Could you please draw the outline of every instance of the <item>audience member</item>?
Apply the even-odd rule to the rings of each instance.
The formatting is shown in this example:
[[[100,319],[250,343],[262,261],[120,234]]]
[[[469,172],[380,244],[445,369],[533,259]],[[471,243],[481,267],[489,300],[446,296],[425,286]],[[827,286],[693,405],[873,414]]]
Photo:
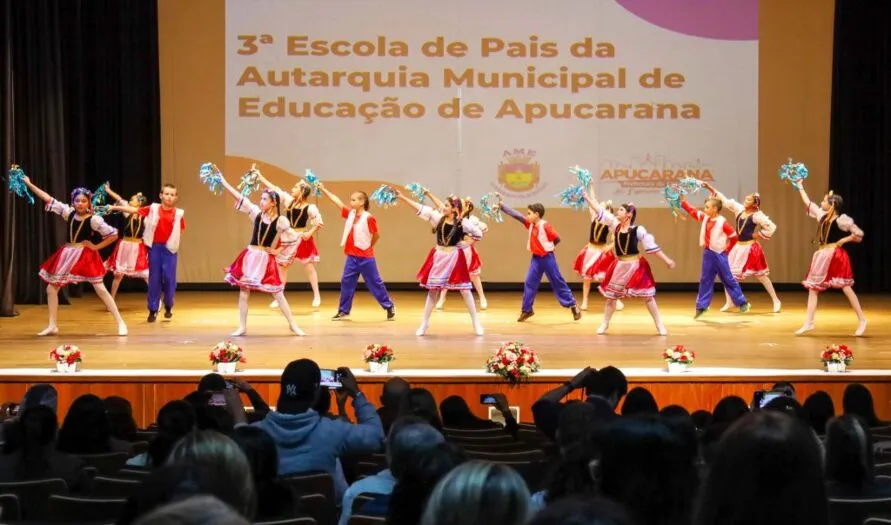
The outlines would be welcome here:
[[[659,413],[659,407],[654,397],[650,391],[642,387],[635,387],[626,394],[621,410],[621,415],[626,417],[641,414],[654,415]]]
[[[390,427],[399,416],[399,410],[403,397],[410,391],[410,385],[405,379],[398,377],[392,377],[384,384],[382,394],[379,399],[381,405],[377,412],[381,420],[385,435],[389,435]]]
[[[874,463],[873,440],[868,426],[859,416],[846,415],[831,419],[826,428],[825,451],[825,466],[828,494],[830,498],[855,499],[887,498],[891,496],[891,478],[884,477],[878,478],[874,475]]]
[[[105,408],[106,417],[108,421],[110,436],[114,439],[124,442],[131,443],[137,441],[137,425],[133,416],[133,411],[131,403],[125,398],[118,396],[108,396],[103,401]]]
[[[56,389],[51,385],[42,383],[31,386],[26,392],[21,403],[19,404],[17,416],[10,416],[3,420],[1,436],[3,440],[3,446],[2,450],[3,454],[9,454],[17,450],[21,445],[20,440],[22,433],[18,428],[19,420],[28,409],[40,406],[47,406],[55,415],[57,411],[58,397]]]
[[[193,496],[184,500],[162,506],[139,519],[134,525],[250,525],[250,522],[241,516],[229,506],[212,496]]]
[[[559,423],[559,416],[565,405],[559,401],[574,390],[585,387],[586,401],[594,406],[597,410],[599,422],[607,422],[617,417],[615,410],[621,400],[627,392],[627,381],[623,373],[615,367],[608,366],[598,371],[587,367],[562,386],[544,394],[532,407],[533,418],[538,429],[546,436],[554,440]]]
[[[280,481],[278,475],[278,457],[276,445],[270,436],[261,428],[254,426],[240,426],[234,430],[232,438],[241,449],[249,463],[253,479],[257,503],[256,520],[261,521],[268,521],[296,517],[298,513],[298,506],[299,496],[291,486]]]
[[[829,420],[835,416],[835,411],[834,402],[827,392],[821,390],[814,393],[805,400],[803,407],[805,415],[810,426],[819,435],[824,435],[826,431],[826,425]]]
[[[745,400],[738,396],[732,395],[723,398],[717,403],[712,413],[710,425],[731,424],[749,413],[749,406]]]
[[[562,499],[550,505],[545,509],[537,513],[528,525],[636,525],[621,506],[616,503],[606,499],[593,499],[589,497],[576,496]]]
[[[132,445],[116,439],[111,436],[109,424],[102,399],[92,394],[85,394],[74,400],[67,413],[59,433],[57,444],[58,450],[72,454],[84,455],[117,452],[132,453]]]
[[[453,469],[437,484],[429,498],[421,521],[421,525],[525,525],[531,515],[530,502],[530,495],[525,483],[518,473],[508,466],[494,463],[478,461],[470,461]]]
[[[221,403],[217,400],[218,396],[214,396],[214,392],[206,391],[195,391],[184,397],[184,401],[188,402],[193,408],[196,418],[195,424],[197,429],[202,430],[213,430],[221,433],[225,435],[231,435],[235,425],[235,420],[229,407],[225,404]],[[245,420],[247,419],[242,405],[237,408]],[[227,391],[223,391],[224,397]]]
[[[384,510],[387,520],[387,525],[415,525],[419,524],[429,496],[438,482],[456,467],[468,459],[456,446],[449,443],[441,443],[421,455],[412,455],[404,465],[396,473],[397,482],[390,497],[381,497],[363,507],[361,513],[375,515]]]
[[[843,415],[858,415],[870,428],[884,426],[887,424],[879,420],[875,412],[873,398],[871,392],[863,385],[858,383],[848,384],[844,391],[843,398]]]
[[[227,380],[221,375],[217,373],[209,373],[202,377],[198,386],[198,392],[207,393],[220,392],[230,389],[236,389],[247,396],[253,409],[253,415],[256,420],[262,419],[270,411],[270,407],[258,392],[248,383],[244,381],[234,380]]]
[[[426,420],[439,431],[443,431],[443,426],[442,421],[435,398],[430,391],[424,388],[411,388],[402,398],[398,413],[400,417],[412,415],[420,417]]]
[[[764,406],[762,410],[771,410],[783,412],[801,421],[805,424],[809,426],[809,421],[803,408],[799,402],[793,397],[784,396],[773,399]]]
[[[159,467],[164,463],[176,442],[195,428],[196,422],[196,416],[192,405],[185,401],[175,400],[164,405],[158,413],[157,422],[157,432],[150,442],[148,451],[133,457],[127,461],[127,465],[143,467]]]
[[[691,415],[694,424],[698,432],[701,432],[712,423],[712,414],[705,410],[695,410]]]
[[[509,403],[503,394],[498,393],[494,395],[496,401],[495,406],[505,420],[504,426],[487,419],[480,418],[473,414],[464,398],[456,395],[450,396],[444,399],[439,406],[444,428],[475,430],[486,429],[501,429],[516,439],[519,430],[519,426],[510,409]]]
[[[561,413],[556,436],[560,457],[549,473],[546,489],[535,493],[532,497],[533,510],[539,510],[552,502],[571,495],[586,495],[593,496],[596,491],[595,481],[591,472],[591,464],[598,456],[598,449],[595,441],[594,426],[598,416],[596,408],[590,403],[569,403]]]

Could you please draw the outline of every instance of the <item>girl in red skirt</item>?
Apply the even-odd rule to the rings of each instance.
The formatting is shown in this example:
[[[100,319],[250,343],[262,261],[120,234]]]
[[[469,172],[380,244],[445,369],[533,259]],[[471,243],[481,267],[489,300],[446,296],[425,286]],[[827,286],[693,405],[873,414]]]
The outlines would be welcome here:
[[[854,281],[849,257],[843,246],[849,242],[861,243],[864,232],[856,225],[851,217],[840,213],[843,203],[841,196],[830,193],[825,196],[819,206],[810,200],[800,180],[797,185],[801,197],[806,206],[808,215],[818,220],[817,237],[818,249],[814,254],[806,278],[802,283],[809,291],[807,307],[807,317],[805,323],[795,334],[799,335],[814,329],[814,321],[819,293],[830,288],[841,289],[848,299],[858,318],[858,325],[854,336],[863,336],[867,325],[867,321],[856,294],[852,288]]]
[[[579,253],[574,264],[574,270],[583,280],[583,290],[581,310],[588,310],[588,299],[592,282],[602,282],[608,269],[615,260],[612,244],[608,242],[610,235],[610,226],[597,220],[599,212],[589,205],[591,218],[588,244]],[[611,213],[615,215],[616,211],[610,202],[601,203],[601,207]],[[620,311],[625,307],[621,300],[616,300],[616,310]]]
[[[424,206],[404,196],[397,188],[393,188],[398,198],[414,208],[421,219],[431,223],[436,239],[436,245],[429,253],[425,262],[417,275],[420,285],[428,290],[422,324],[416,332],[417,337],[425,335],[429,326],[429,320],[440,292],[444,290],[459,290],[466,304],[476,334],[481,336],[485,332],[478,319],[471,290],[471,282],[468,261],[463,250],[466,246],[465,236],[478,241],[482,236],[482,231],[468,219],[461,200],[453,196],[446,198],[441,212],[428,206]]]
[[[48,326],[37,335],[44,336],[58,334],[57,319],[59,289],[70,283],[89,282],[114,318],[118,326],[118,335],[125,336],[128,331],[113,298],[103,284],[103,278],[106,271],[98,251],[114,242],[118,236],[117,230],[109,225],[100,217],[93,215],[91,203],[92,193],[84,188],[75,188],[70,195],[71,205],[61,203],[31,182],[29,177],[25,177],[24,182],[33,193],[46,203],[46,210],[60,215],[68,224],[67,243],[61,247],[41,265],[39,275],[47,284],[47,296],[49,316]],[[97,245],[92,242],[97,235],[103,239]]]
[[[655,281],[648,263],[639,251],[639,244],[643,245],[646,253],[656,255],[672,270],[676,263],[666,255],[656,243],[654,237],[645,230],[643,226],[635,225],[636,215],[636,207],[630,203],[620,205],[614,215],[598,203],[592,186],[585,198],[591,208],[598,213],[596,220],[608,225],[614,235],[614,250],[616,258],[609,267],[598,289],[607,300],[604,312],[604,320],[596,333],[605,335],[618,300],[627,297],[639,297],[643,299],[660,335],[667,336],[667,331],[661,320],[655,298]]]
[[[287,217],[280,215],[280,198],[274,191],[266,190],[262,192],[259,206],[254,204],[228,183],[225,178],[221,178],[221,184],[236,201],[236,209],[249,215],[253,223],[253,229],[250,243],[238,256],[226,270],[225,281],[240,288],[239,301],[239,328],[231,335],[241,336],[246,334],[249,296],[252,290],[264,292],[272,294],[293,333],[299,336],[306,335],[293,320],[289,305],[283,294],[284,287],[275,258],[277,254],[297,241],[297,234],[291,228]],[[281,248],[274,248],[280,239]]]
[[[759,194],[755,193],[747,196],[743,204],[726,197],[707,182],[703,182],[703,186],[710,191],[714,196],[722,201],[723,206],[730,210],[736,216],[736,230],[739,240],[731,249],[728,255],[728,260],[731,272],[736,280],[740,282],[750,277],[754,277],[762,284],[772,300],[774,314],[781,311],[781,303],[769,277],[769,268],[762,248],[759,239],[770,240],[776,230],[776,226],[760,209],[761,200]],[[726,301],[721,311],[727,311],[734,306],[729,294],[725,288]]]
[[[257,171],[259,181],[279,196],[280,200],[285,207],[287,217],[292,228],[297,235],[296,242],[282,249],[276,257],[282,282],[286,285],[288,268],[296,261],[304,265],[313,294],[312,308],[320,307],[320,298],[318,277],[315,266],[320,260],[319,253],[314,240],[314,235],[323,225],[322,217],[316,205],[308,202],[311,191],[310,185],[302,180],[292,187],[290,194],[268,181]],[[271,308],[279,307],[277,301],[270,303]]]
[[[115,298],[123,277],[139,278],[148,283],[149,268],[148,263],[148,251],[142,240],[144,230],[143,217],[138,214],[123,213],[127,220],[124,230],[124,235],[116,245],[112,254],[105,262],[106,269],[114,274],[114,278],[110,294]],[[147,199],[140,193],[133,195],[128,202],[123,200],[121,196],[112,191],[110,184],[105,184],[105,191],[118,205],[138,208],[148,205]]]
[[[471,282],[479,297],[481,311],[487,309],[487,300],[485,296],[480,275],[481,275],[481,259],[475,247],[477,240],[467,235],[464,240],[465,246],[463,249],[465,257],[468,263],[468,267]],[[485,235],[488,231],[488,226],[475,216],[471,215],[474,208],[471,197],[468,197],[461,201],[465,217],[471,222]],[[444,210],[444,203],[428,190],[424,194],[431,199],[437,210]],[[435,308],[442,311],[448,290],[449,289],[443,289]]]

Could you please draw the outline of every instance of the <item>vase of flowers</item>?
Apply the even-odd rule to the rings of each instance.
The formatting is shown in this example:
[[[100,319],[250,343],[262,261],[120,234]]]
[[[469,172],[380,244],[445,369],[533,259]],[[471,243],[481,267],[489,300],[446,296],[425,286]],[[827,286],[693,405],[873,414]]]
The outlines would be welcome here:
[[[499,375],[513,385],[518,384],[540,370],[540,361],[536,354],[520,341],[503,343],[487,361],[486,366],[487,372]]]
[[[231,374],[235,373],[238,365],[246,362],[243,348],[228,340],[217,344],[211,351],[209,358],[217,373],[222,374]]]
[[[853,352],[845,345],[831,344],[825,348],[821,355],[821,360],[828,373],[841,373],[845,372],[847,368],[853,360]]]
[[[389,362],[396,360],[392,347],[387,345],[373,344],[369,344],[365,349],[363,355],[363,360],[367,363],[369,372],[374,373],[388,373]]]
[[[63,344],[51,350],[49,356],[51,360],[55,361],[57,373],[74,373],[78,371],[79,365],[82,362],[83,354],[77,346],[68,344]]]
[[[686,349],[685,345],[674,345],[676,346],[665,349],[662,356],[666,364],[668,373],[682,373],[688,370],[689,366],[692,365],[695,359],[695,354],[692,350]]]

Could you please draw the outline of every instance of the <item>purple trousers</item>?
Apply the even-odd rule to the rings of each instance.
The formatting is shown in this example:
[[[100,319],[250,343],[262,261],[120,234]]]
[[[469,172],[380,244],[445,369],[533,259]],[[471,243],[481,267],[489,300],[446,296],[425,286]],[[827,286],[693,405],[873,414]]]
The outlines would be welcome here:
[[[390,309],[393,305],[384,282],[379,273],[375,258],[363,258],[347,255],[342,276],[339,312],[350,313],[359,277],[361,275],[369,290],[383,309]]]
[[[727,253],[718,253],[706,248],[703,252],[702,268],[698,296],[696,306],[696,310],[703,310],[709,307],[713,296],[714,282],[716,275],[728,291],[733,302],[737,306],[741,306],[747,302],[739,284],[733,276],[729,266]]]
[[[177,254],[170,252],[164,244],[153,244],[149,250],[148,256],[149,260],[149,273],[147,303],[149,312],[158,312],[162,292],[163,292],[165,309],[172,309],[174,304],[177,270]]]
[[[561,274],[553,251],[544,256],[532,255],[530,264],[525,281],[522,305],[522,312],[533,312],[533,304],[543,275],[547,275],[552,289],[562,307],[573,307],[576,302],[571,290]]]

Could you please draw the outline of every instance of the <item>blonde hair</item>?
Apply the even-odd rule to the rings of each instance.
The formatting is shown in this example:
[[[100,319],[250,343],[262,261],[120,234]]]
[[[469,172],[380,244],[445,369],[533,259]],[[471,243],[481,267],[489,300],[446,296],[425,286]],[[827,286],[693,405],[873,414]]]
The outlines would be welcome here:
[[[530,495],[525,482],[516,471],[505,465],[479,461],[472,461],[456,467],[437,484],[428,501],[420,525],[524,525],[530,516]]]

